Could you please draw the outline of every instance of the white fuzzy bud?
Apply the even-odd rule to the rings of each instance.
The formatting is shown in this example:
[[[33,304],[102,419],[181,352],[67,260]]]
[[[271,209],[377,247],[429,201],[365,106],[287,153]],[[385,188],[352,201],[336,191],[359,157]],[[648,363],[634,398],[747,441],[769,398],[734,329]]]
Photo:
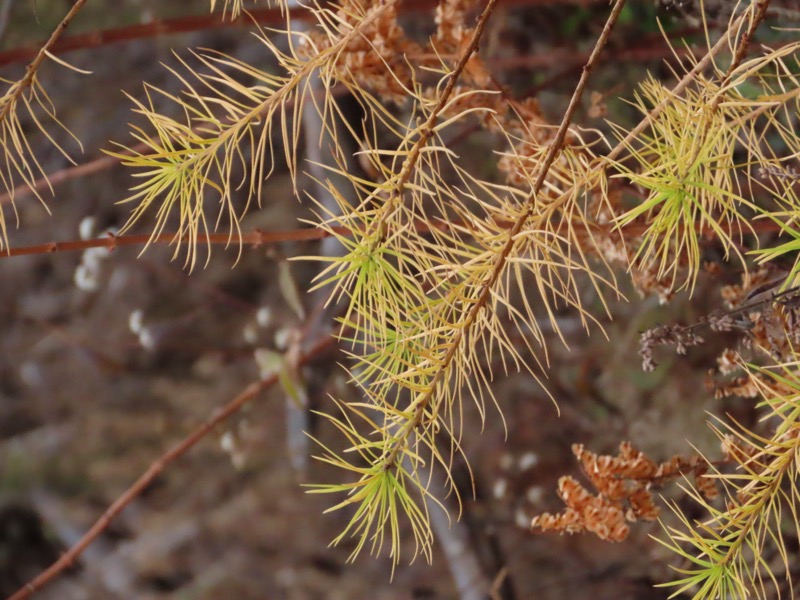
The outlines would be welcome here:
[[[500,499],[504,497],[507,491],[507,487],[508,481],[504,478],[498,478],[495,482],[492,489],[493,495],[496,499]]]
[[[128,321],[128,326],[130,331],[134,334],[139,335],[143,328],[143,311],[140,309],[136,309],[130,313]]]
[[[532,452],[526,452],[519,457],[518,461],[518,465],[519,469],[523,471],[536,466],[539,462],[539,456]]]
[[[91,266],[83,264],[80,264],[76,269],[74,275],[74,282],[77,288],[83,291],[91,292],[96,291],[99,287],[99,280],[97,270],[98,269]]]
[[[80,239],[84,240],[88,240],[93,238],[95,229],[96,220],[93,216],[88,216],[81,220],[79,227],[79,233]]]
[[[270,324],[272,317],[272,310],[268,307],[260,307],[256,313],[256,320],[257,324],[261,327],[266,327]]]
[[[138,339],[141,346],[146,350],[151,351],[155,349],[157,345],[157,341],[155,336],[149,327],[142,327],[138,334]]]
[[[256,327],[253,323],[248,323],[243,329],[242,334],[244,341],[250,344],[255,344],[258,339],[258,332]]]
[[[231,431],[227,431],[220,437],[220,448],[225,452],[229,454],[235,452],[236,446],[235,439]]]

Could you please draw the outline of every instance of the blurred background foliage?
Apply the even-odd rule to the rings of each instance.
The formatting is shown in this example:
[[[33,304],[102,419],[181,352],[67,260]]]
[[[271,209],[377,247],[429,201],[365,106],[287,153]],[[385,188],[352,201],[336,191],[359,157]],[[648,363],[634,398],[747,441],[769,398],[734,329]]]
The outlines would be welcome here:
[[[166,248],[156,247],[140,258],[138,248],[121,248],[99,259],[96,287],[80,289],[74,276],[86,257],[76,253],[14,257],[0,262],[0,594],[7,596],[72,543],[141,471],[258,374],[253,355],[255,348],[285,349],[287,333],[303,324],[279,282],[288,272],[299,290],[308,289],[318,267],[311,263],[286,263],[286,257],[317,254],[316,241],[247,249],[234,270],[235,250],[215,253],[208,266],[189,276]],[[562,508],[554,492],[559,475],[579,472],[569,447],[578,442],[597,452],[612,452],[624,438],[658,460],[697,449],[713,456],[719,442],[705,424],[707,410],[755,425],[754,402],[734,397],[716,398],[706,388],[706,374],[733,337],[721,334],[683,358],[664,352],[656,373],[642,373],[638,345],[640,332],[658,323],[693,322],[721,305],[720,287],[740,283],[741,267],[722,262],[718,248],[706,248],[704,258],[716,265],[713,274],[701,274],[694,297],[680,294],[666,306],[622,284],[629,303],[613,303],[603,325],[609,337],[585,335],[575,315],[558,316],[570,349],[552,343],[547,387],[560,404],[560,417],[542,389],[525,373],[500,379],[493,386],[509,428],[493,417],[482,427],[476,410],[467,408],[463,444],[476,482],[473,498],[465,465],[457,461],[453,472],[464,493],[464,524],[495,596],[504,600],[580,598],[638,600],[667,596],[652,584],[669,578],[668,552],[649,537],[659,526],[637,523],[626,543],[610,545],[591,536],[533,536],[528,529],[533,515]],[[298,473],[286,431],[286,395],[277,385],[160,476],[83,555],[78,566],[35,597],[59,599],[126,598],[446,599],[464,600],[450,578],[447,561],[435,544],[433,566],[421,560],[397,568],[390,582],[391,560],[361,557],[354,566],[345,564],[354,541],[328,548],[328,542],[342,529],[345,515],[323,515],[326,500],[304,494],[298,483],[330,479],[330,473],[314,462]],[[246,26],[236,26],[157,37],[70,52],[63,59],[94,74],[87,76],[48,64],[40,75],[62,119],[84,144],[83,156],[65,136],[62,140],[78,163],[100,158],[111,140],[126,142],[131,105],[120,89],[142,99],[142,80],[175,93],[177,83],[159,63],[176,66],[173,51],[206,46],[258,64],[265,56]],[[497,78],[520,100],[535,95],[552,121],[559,119],[608,12],[607,2],[501,2],[489,25],[481,51]],[[702,47],[704,38],[696,2],[679,9],[649,0],[630,2],[620,19],[607,55],[595,75],[576,122],[607,131],[604,117],[626,126],[636,122],[637,112],[624,100],[649,71],[664,82],[672,77],[663,60],[672,54],[658,29]],[[57,186],[50,216],[30,197],[16,201],[23,227],[10,233],[11,247],[77,238],[82,225],[98,236],[125,223],[128,209],[117,205],[132,184],[128,173],[116,166]],[[73,34],[206,13],[206,0],[171,3],[127,0],[109,6],[90,2],[68,30]],[[63,0],[9,1],[11,10],[1,43],[4,50],[44,40],[70,5]],[[246,229],[290,230],[312,214],[294,198],[285,168],[265,187],[263,208],[246,217]],[[321,355],[301,373],[312,408],[333,410],[328,394],[354,399],[337,364],[343,357],[332,351]],[[465,168],[488,173],[489,139],[466,131],[462,151]],[[407,34],[421,39],[430,34],[432,7],[402,13]],[[68,160],[38,139],[41,163],[49,174],[68,166]],[[705,1],[710,27],[727,22],[726,2]],[[703,515],[691,501],[668,489],[688,515]],[[314,433],[323,441],[336,440],[331,428],[313,421]],[[779,41],[783,35],[763,29],[759,41]],[[23,65],[7,65],[3,76],[18,77]]]

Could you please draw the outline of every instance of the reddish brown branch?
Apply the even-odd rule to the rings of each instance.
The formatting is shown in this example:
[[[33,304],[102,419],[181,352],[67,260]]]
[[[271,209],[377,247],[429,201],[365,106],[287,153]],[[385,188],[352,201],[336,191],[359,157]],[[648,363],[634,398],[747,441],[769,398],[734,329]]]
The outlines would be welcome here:
[[[285,17],[281,17],[281,8],[270,8],[251,11],[251,20],[245,14],[234,20],[222,18],[221,13],[187,16],[165,20],[154,20],[150,22],[91,32],[65,37],[50,49],[55,54],[62,54],[73,50],[96,48],[110,44],[150,38],[159,36],[222,28],[237,27],[250,24],[254,21],[267,25],[278,25],[285,22]],[[39,48],[38,44],[0,52],[0,65],[25,61],[36,55]],[[308,20],[310,15],[306,9],[294,8],[289,11],[292,19]]]
[[[92,248],[106,248],[110,251],[129,246],[144,246],[148,243],[160,245],[171,245],[179,239],[175,232],[161,234],[152,238],[147,234],[113,235],[87,240],[54,241],[36,245],[9,248],[0,254],[0,259],[18,256],[55,253],[86,250]],[[354,233],[352,229],[342,226],[334,226],[327,230],[319,228],[306,228],[268,232],[257,229],[241,234],[241,244],[252,248],[286,242],[298,242],[320,240],[336,235],[348,236]],[[240,240],[232,240],[227,233],[198,235],[197,240],[198,245],[231,245],[238,246]],[[777,233],[783,230],[779,224],[768,220],[758,220],[750,223],[749,232],[755,235],[766,233]],[[433,224],[419,220],[414,225],[417,232],[428,232],[434,227],[443,230],[452,226],[467,227],[469,223],[455,220]],[[649,224],[640,221],[629,224],[624,229],[626,235],[633,237],[643,235]],[[591,230],[608,236],[617,229],[613,224],[589,224]],[[698,227],[698,234],[713,234],[714,230],[710,226]],[[183,238],[182,243],[189,243],[189,238]],[[500,224],[510,228],[511,223]],[[733,230],[729,233],[739,233]]]
[[[175,243],[179,238],[176,233],[165,233],[153,237],[149,235],[109,235],[100,238],[85,240],[54,241],[42,244],[8,249],[0,254],[0,258],[7,258],[16,256],[85,250],[91,248],[106,248],[111,251],[124,246],[143,246],[149,243],[164,245]],[[265,232],[257,229],[243,234],[241,238],[241,245],[255,247],[283,242],[295,242],[324,239],[332,234],[327,231],[315,228],[306,228],[293,230],[274,232]],[[238,240],[232,240],[228,234],[197,235],[198,245],[238,245]],[[335,232],[346,235],[350,230],[341,227],[331,229]],[[184,238],[181,242],[189,242],[189,238]]]
[[[105,156],[86,163],[62,169],[50,175],[38,178],[31,186],[27,184],[18,186],[14,192],[13,200],[50,189],[50,187],[77,178],[92,174],[110,168],[121,161],[117,157]],[[0,205],[12,202],[12,196],[6,191],[0,195]],[[148,147],[143,144],[139,144],[132,149],[137,150],[144,150]]]
[[[219,12],[209,14],[185,16],[172,19],[154,20],[147,23],[125,26],[69,36],[62,39],[49,50],[55,54],[61,54],[75,50],[96,48],[110,44],[203,30],[218,29],[250,25],[254,22],[264,25],[274,26],[286,23],[286,16],[282,15],[282,9],[278,7],[252,10],[233,20],[226,18]],[[41,44],[17,48],[0,52],[0,66],[32,59],[39,51]],[[502,6],[532,6],[565,4],[585,6],[602,2],[604,0],[502,0]],[[436,0],[404,0],[401,9],[404,13],[432,9],[436,4]],[[307,8],[295,7],[288,10],[291,20],[307,21],[314,18]]]
[[[110,251],[127,246],[143,246],[147,244],[170,245],[179,240],[177,233],[164,233],[156,236],[144,234],[118,235],[109,234],[104,237],[86,240],[55,241],[29,246],[10,248],[0,254],[0,259],[33,254],[50,254],[60,252],[81,251],[93,248],[106,248]],[[285,242],[299,242],[325,239],[333,235],[351,235],[353,230],[343,226],[332,226],[327,229],[317,228],[307,228],[269,232],[256,229],[242,234],[240,239],[232,239],[228,233],[199,235],[196,238],[198,245],[241,245],[255,248]],[[428,231],[435,227],[446,228],[448,224],[442,223],[435,225],[419,220],[414,225],[417,231]],[[453,221],[449,225],[458,224],[464,227],[464,223]],[[186,244],[191,240],[186,237],[180,240]]]
[[[126,490],[114,502],[84,535],[52,565],[12,595],[8,600],[24,600],[42,588],[74,563],[79,556],[108,526],[113,519],[151,484],[164,470],[170,464],[182,456],[207,435],[218,425],[253,400],[263,391],[275,384],[279,380],[276,374],[250,384],[238,395],[226,404],[218,409],[201,425],[185,438],[152,463],[148,469]],[[335,338],[329,337],[319,341],[304,354],[299,357],[298,364],[305,365],[333,344]]]
[[[554,81],[576,68],[581,68],[589,56],[588,52],[566,49],[557,49],[550,52],[521,56],[492,59],[486,61],[488,65],[496,69],[533,68],[556,65],[571,65],[546,83],[540,83],[523,95],[530,95],[550,86]],[[38,179],[31,185],[24,184],[17,187],[14,192],[14,201],[26,197],[36,192],[41,192],[68,181],[100,172],[119,164],[120,159],[110,156],[104,156],[79,165],[70,166]],[[662,39],[659,35],[658,40],[649,38],[632,47],[609,52],[609,60],[638,62],[668,57],[674,53],[666,45],[654,46]],[[144,152],[149,147],[141,142],[131,148],[131,152]],[[7,193],[0,193],[0,205],[11,203],[11,195]],[[333,89],[334,96],[347,92],[344,87],[338,86]],[[676,51],[679,55],[688,54],[692,51],[679,47]],[[218,22],[219,27],[229,26],[231,22]],[[692,30],[674,34],[689,35]],[[429,58],[411,56],[410,60]],[[0,65],[4,54],[0,51]],[[91,35],[103,35],[102,31]],[[422,0],[417,0],[419,4],[423,4]],[[408,9],[407,1],[404,5]]]

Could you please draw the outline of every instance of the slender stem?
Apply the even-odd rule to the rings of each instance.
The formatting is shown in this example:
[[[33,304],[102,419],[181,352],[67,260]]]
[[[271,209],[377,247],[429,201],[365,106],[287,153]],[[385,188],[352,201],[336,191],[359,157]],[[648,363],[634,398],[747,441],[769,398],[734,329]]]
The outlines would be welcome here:
[[[85,549],[105,530],[116,516],[137,497],[172,463],[178,459],[205,437],[218,425],[255,399],[262,392],[278,382],[279,374],[274,374],[249,385],[240,393],[226,404],[214,411],[204,423],[199,426],[190,434],[154,461],[146,471],[114,501],[111,505],[86,533],[66,552],[48,568],[17,591],[7,600],[24,600],[41,589],[66,569],[70,567]],[[299,357],[298,365],[305,365],[333,345],[333,338],[328,337],[320,340],[307,352]]]
[[[105,248],[112,251],[125,246],[143,246],[148,243],[168,245],[174,243],[179,239],[184,242],[188,240],[188,236],[181,238],[177,233],[164,233],[154,237],[147,235],[108,235],[104,237],[86,240],[55,241],[37,245],[22,247],[13,247],[0,253],[0,259],[16,256],[86,250],[92,248]],[[253,230],[242,235],[241,244],[256,247],[284,242],[297,242],[324,239],[334,234],[346,234],[351,231],[342,227],[331,227],[330,231],[308,228],[274,232],[266,232],[259,230]],[[203,243],[229,246],[231,242],[228,234],[197,235],[198,242]]]
[[[287,22],[284,9],[276,7],[251,10],[235,19],[223,18],[222,12],[178,17],[172,19],[154,20],[147,23],[130,25],[68,36],[64,37],[50,49],[53,54],[60,54],[72,51],[99,47],[116,43],[205,30],[241,27],[254,23],[274,26]],[[37,55],[40,45],[15,48],[0,52],[0,66],[32,59]],[[504,6],[530,6],[583,5],[601,2],[605,0],[502,0]],[[400,10],[405,14],[432,9],[438,0],[403,0]],[[307,21],[314,19],[307,7],[290,8],[288,14],[291,20]]]
[[[102,171],[120,163],[121,159],[116,156],[105,156],[82,164],[67,167],[51,174],[42,176],[31,183],[20,185],[15,188],[13,196],[8,192],[0,193],[0,205],[9,204],[24,196],[35,195],[58,184]],[[149,147],[145,144],[138,144],[130,149],[137,152],[143,152]]]
[[[120,247],[143,246],[149,242],[160,245],[169,245],[175,243],[179,236],[178,232],[166,232],[152,238],[148,235],[139,234],[112,235],[86,240],[76,240],[54,241],[28,246],[12,247],[0,254],[0,259],[18,256],[55,253],[86,250],[92,248],[107,248],[110,252]],[[300,242],[326,239],[334,235],[353,235],[357,230],[348,226],[331,226],[326,230],[319,228],[303,228],[291,230],[267,231],[256,229],[242,234],[241,244],[253,248],[287,242]],[[463,227],[469,224],[460,220],[454,220],[432,223],[419,219],[413,223],[414,231],[424,233],[435,229],[444,231],[452,227]],[[780,225],[772,221],[758,221],[751,224],[750,233],[756,235],[783,231]],[[198,235],[197,239],[199,244],[230,245],[229,234]],[[605,235],[612,234],[616,229],[611,225],[590,224],[590,228]],[[627,229],[633,236],[640,235],[646,226],[642,224],[632,224]],[[707,225],[696,224],[698,236],[713,230]],[[512,223],[498,222],[498,225],[511,229]],[[190,238],[184,237],[180,242],[188,242]]]
[[[277,7],[250,11],[249,16],[242,15],[235,19],[223,19],[219,13],[185,16],[172,19],[159,20],[73,35],[64,37],[50,49],[53,54],[61,54],[76,50],[99,47],[111,44],[139,40],[168,35],[215,29],[239,27],[256,22],[262,24],[275,26],[286,22],[286,16],[282,14],[282,9]],[[39,46],[14,48],[0,53],[0,66],[27,60],[37,55]],[[296,8],[289,11],[289,17],[293,20],[309,20],[313,17],[307,9]]]
[[[728,84],[735,70],[743,61],[756,30],[766,16],[766,12],[771,0],[757,0],[756,4],[750,5],[753,9],[753,16],[747,29],[740,39],[731,62],[720,85],[720,93],[716,94],[709,105],[709,109],[705,112],[699,135],[695,141],[691,159],[687,163],[686,172],[691,172],[711,129],[713,120],[718,111],[720,103],[723,99],[722,92]]]
[[[87,0],[76,0],[76,1],[66,15],[56,27],[44,45],[39,48],[33,60],[26,68],[26,72],[23,78],[12,85],[12,87],[3,99],[4,103],[0,112],[0,121],[4,120],[14,108],[17,100],[25,90],[33,84],[38,69],[50,52],[50,50],[56,43],[61,35],[66,29],[77,14],[83,7]]]

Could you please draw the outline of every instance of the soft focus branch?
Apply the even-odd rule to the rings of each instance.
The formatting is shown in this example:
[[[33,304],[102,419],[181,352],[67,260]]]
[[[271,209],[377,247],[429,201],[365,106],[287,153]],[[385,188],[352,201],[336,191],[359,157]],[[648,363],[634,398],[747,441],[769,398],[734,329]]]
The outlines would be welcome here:
[[[126,490],[121,494],[87,532],[75,544],[47,569],[16,592],[7,600],[22,600],[28,598],[70,567],[85,549],[107,528],[112,520],[150,485],[170,464],[178,459],[205,437],[218,425],[255,399],[262,392],[277,383],[279,375],[275,374],[261,380],[251,383],[238,395],[226,404],[218,409],[201,425],[185,438],[153,462],[149,468]],[[306,364],[330,347],[335,340],[329,337],[318,341],[307,352],[299,356],[297,365],[301,366]]]
[[[253,10],[234,19],[226,18],[222,12],[207,14],[178,17],[173,19],[155,20],[144,23],[113,28],[65,37],[49,49],[53,54],[61,54],[76,50],[96,48],[116,43],[205,30],[240,27],[256,23],[269,26],[284,25],[287,20],[280,7]],[[0,52],[0,66],[29,60],[36,56],[41,46],[35,44],[30,46],[15,48]],[[506,6],[591,5],[600,3],[604,0],[501,0],[500,4]],[[404,13],[415,12],[433,8],[436,4],[436,0],[404,0],[400,10]],[[288,14],[291,20],[310,21],[312,17],[306,8],[298,7],[289,9]]]
[[[52,241],[37,245],[13,247],[0,253],[0,259],[18,256],[76,251],[82,251],[92,248],[107,248],[110,252],[122,247],[143,246],[149,241],[154,244],[169,245],[177,241],[177,233],[169,232],[154,237],[144,234],[115,235],[111,234],[98,238],[83,240]],[[257,229],[243,233],[241,237],[241,245],[253,248],[287,242],[301,242],[326,239],[334,235],[350,235],[354,232],[351,227],[331,226],[328,231],[317,228],[307,228],[273,231],[264,231]],[[434,227],[439,230],[465,226],[465,222],[453,220],[448,223],[440,222],[434,224],[420,220],[413,225],[417,232],[431,231]],[[202,245],[233,245],[228,233],[197,235],[198,243]],[[751,223],[750,232],[756,234],[782,232],[781,226],[773,221],[759,220]],[[631,236],[641,235],[648,227],[643,223],[635,223],[626,227],[626,232]],[[615,230],[613,225],[588,224],[588,229],[593,232],[609,234]],[[702,227],[698,224],[697,229],[698,234],[713,232],[709,226]],[[503,226],[510,228],[512,223],[504,223]],[[730,233],[735,231],[731,226]]]

